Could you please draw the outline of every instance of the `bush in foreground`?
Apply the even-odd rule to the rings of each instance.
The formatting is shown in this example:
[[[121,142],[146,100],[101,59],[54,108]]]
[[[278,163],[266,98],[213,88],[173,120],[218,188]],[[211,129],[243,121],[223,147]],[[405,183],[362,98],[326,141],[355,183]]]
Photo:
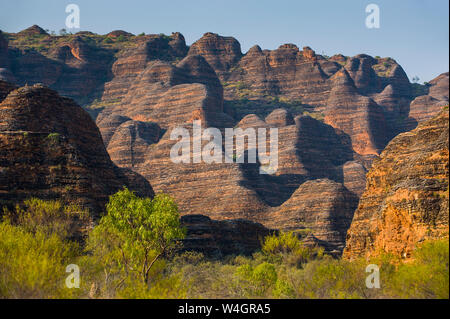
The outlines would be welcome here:
[[[229,256],[220,260],[209,259],[197,252],[176,253],[180,239],[184,237],[185,231],[180,225],[177,207],[172,199],[166,195],[160,194],[153,199],[139,197],[126,188],[110,197],[105,215],[89,235],[84,250],[72,238],[73,213],[81,211],[54,201],[29,200],[13,213],[7,213],[0,225],[0,297],[5,298],[449,298],[449,252],[448,239],[425,242],[418,246],[409,261],[403,261],[385,253],[371,260],[360,259],[351,261],[333,258],[325,254],[321,248],[304,246],[294,233],[281,233],[266,237],[262,245],[262,249],[251,256]],[[65,287],[66,268],[68,264],[77,264],[81,272],[81,286],[78,290]],[[381,288],[366,288],[366,266],[373,263],[379,266]],[[80,220],[78,212],[74,220]]]

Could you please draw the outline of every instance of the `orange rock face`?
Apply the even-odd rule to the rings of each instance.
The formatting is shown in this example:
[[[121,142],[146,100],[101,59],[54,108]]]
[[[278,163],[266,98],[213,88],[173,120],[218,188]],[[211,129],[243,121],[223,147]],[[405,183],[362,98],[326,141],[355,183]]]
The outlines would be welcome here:
[[[360,201],[347,236],[347,240],[344,256],[350,258],[375,255],[382,251],[389,252],[404,257],[408,257],[416,244],[424,240],[448,237],[449,217],[449,198],[448,189],[449,167],[449,114],[447,109],[438,116],[421,124],[413,131],[401,134],[394,138],[374,163],[367,176],[367,187]]]

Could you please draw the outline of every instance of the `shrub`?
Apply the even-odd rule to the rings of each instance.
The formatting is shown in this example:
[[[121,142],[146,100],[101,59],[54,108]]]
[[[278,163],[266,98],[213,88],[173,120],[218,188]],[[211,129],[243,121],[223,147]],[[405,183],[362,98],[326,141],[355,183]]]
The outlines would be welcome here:
[[[49,235],[37,230],[33,233],[28,232],[19,226],[14,226],[6,222],[0,223],[0,297],[5,298],[65,298],[74,297],[81,291],[77,289],[69,289],[65,287],[65,280],[68,275],[66,272],[66,266],[75,262],[78,255],[78,246],[74,243],[65,241],[55,234]]]
[[[336,298],[340,299],[347,298],[365,298],[370,291],[365,285],[365,279],[367,275],[365,271],[365,264],[360,261],[335,260],[328,256],[322,260],[312,261],[306,265],[297,289],[298,297],[305,298]]]
[[[85,226],[89,223],[89,215],[87,211],[82,209],[76,205],[65,205],[60,201],[46,201],[35,198],[31,198],[23,203],[23,205],[16,205],[15,211],[4,210],[4,219],[12,224],[22,226],[24,230],[33,233],[40,232],[48,236],[57,235],[63,239],[72,239],[82,234]]]
[[[50,133],[46,138],[51,144],[55,144],[55,143],[59,142],[60,138],[60,134],[58,133]]]
[[[277,273],[274,265],[268,262],[264,262],[254,267],[248,264],[240,265],[242,266],[237,267],[235,274],[238,279],[237,285],[241,287],[245,291],[245,295],[250,297],[255,296],[263,296],[276,284],[277,280]]]
[[[426,242],[419,246],[414,252],[412,256],[413,261],[408,263],[400,264],[397,270],[389,281],[389,288],[396,297],[405,298],[432,298],[449,299],[449,244],[448,240],[439,240]]]
[[[278,235],[276,234],[266,237],[262,247],[262,252],[268,257],[270,261],[279,263],[282,262],[292,266],[300,266],[305,263],[314,258],[319,259],[323,256],[323,248],[317,248],[305,247],[298,237],[292,232],[280,232]]]

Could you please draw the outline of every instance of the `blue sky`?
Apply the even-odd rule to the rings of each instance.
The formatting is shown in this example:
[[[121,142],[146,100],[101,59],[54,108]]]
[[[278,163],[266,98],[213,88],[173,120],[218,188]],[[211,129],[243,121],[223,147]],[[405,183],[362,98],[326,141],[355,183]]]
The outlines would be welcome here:
[[[284,43],[294,43],[300,47],[309,46],[318,53],[330,55],[338,53],[351,56],[361,53],[392,57],[402,65],[410,78],[417,75],[421,82],[430,80],[440,74],[449,70],[449,0],[376,0],[366,1],[360,0],[330,1],[320,0],[307,1],[293,0],[189,0],[129,0],[125,1],[87,0],[0,0],[0,29],[7,32],[16,32],[35,24],[47,29],[58,31],[65,27],[65,5],[72,3],[79,5],[81,13],[81,29],[72,31],[88,30],[101,34],[117,29],[121,29],[134,33],[169,33],[179,31],[184,35],[189,45],[207,32],[213,32],[237,38],[244,52],[257,43],[264,49],[274,49]],[[380,6],[380,29],[368,29],[365,25],[366,14],[365,9],[370,2]]]

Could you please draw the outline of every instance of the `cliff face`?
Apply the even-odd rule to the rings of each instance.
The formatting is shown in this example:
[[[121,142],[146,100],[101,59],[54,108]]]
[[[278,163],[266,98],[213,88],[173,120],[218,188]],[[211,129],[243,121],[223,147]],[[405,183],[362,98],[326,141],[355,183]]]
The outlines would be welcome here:
[[[293,230],[309,234],[305,240],[321,244],[331,251],[341,251],[344,246],[345,234],[365,185],[365,175],[371,164],[393,137],[436,115],[448,101],[448,73],[437,77],[418,97],[400,65],[390,58],[375,58],[362,54],[352,57],[337,55],[330,57],[317,54],[309,47],[298,48],[295,44],[284,44],[275,50],[263,50],[256,45],[244,54],[237,39],[208,33],[188,48],[182,35],[135,35],[119,30],[104,35],[82,32],[72,35],[51,36],[36,25],[16,34],[0,33],[0,79],[8,79],[20,85],[36,83],[43,83],[83,105],[96,120],[107,151],[116,166],[141,174],[145,179],[138,182],[138,174],[132,182],[140,185],[150,182],[155,190],[167,192],[176,199],[182,215],[203,214],[218,220],[246,219],[270,228]],[[169,139],[172,128],[184,127],[192,134],[193,120],[201,120],[203,128],[214,127],[224,133],[225,128],[277,128],[279,135],[278,171],[272,175],[259,175],[260,163],[215,163],[175,164],[170,159],[170,150],[177,141]],[[60,161],[76,168],[80,155],[72,156],[65,138],[60,138],[61,152],[50,147],[37,137],[54,133],[66,136],[67,127],[76,127],[70,121],[89,121],[77,115],[65,122],[58,118],[45,127],[14,126],[20,114],[16,113],[4,123],[5,130],[15,132],[29,131],[30,154],[21,154],[25,144],[3,153],[8,160],[4,167],[15,165],[13,158],[44,154],[47,160],[31,157],[28,162],[42,162],[42,167],[56,172]],[[104,150],[90,148],[98,144],[91,121],[86,123],[92,136],[85,137],[81,123],[72,133],[84,140],[96,140],[89,148],[83,144],[84,163],[94,163],[91,168],[107,166]],[[89,170],[73,181],[65,176],[48,182],[43,176],[57,174],[47,171],[39,175],[39,187],[70,187],[93,177]],[[112,165],[105,174],[112,181],[90,189],[88,185],[78,186],[84,194],[108,194],[114,187],[113,176],[118,169]],[[2,133],[8,145],[19,145],[18,133]],[[16,87],[0,82],[0,97],[4,97]],[[212,229],[221,223],[200,220]],[[26,183],[20,180],[8,183],[12,186]],[[19,179],[32,178],[32,173]],[[8,105],[20,102],[11,100]]]
[[[449,88],[449,72],[440,75],[428,83],[428,94],[416,97],[410,104],[409,116],[405,123],[405,130],[413,129],[417,124],[432,118],[445,106],[449,106],[449,100],[448,96]]]
[[[1,30],[0,33],[0,81],[6,81],[11,82],[15,81],[15,79],[10,70],[10,62],[8,56],[8,42]]]
[[[173,61],[171,60],[180,59],[186,55],[187,49],[184,38],[180,33],[174,33],[169,37],[165,37],[161,35],[150,35],[137,37],[130,41],[130,45],[123,48],[117,53],[117,58],[111,66],[112,76],[105,84],[104,90],[101,95],[104,103],[114,104],[122,99],[126,94],[128,90],[142,71],[147,67],[147,63],[154,60]]]
[[[206,255],[212,257],[220,258],[226,255],[235,254],[240,254],[249,255],[261,248],[261,244],[265,236],[269,235],[272,231],[264,227],[260,224],[245,220],[229,220],[223,221],[211,220],[209,217],[201,215],[186,215],[181,218],[181,225],[187,228],[187,235],[183,242],[183,250],[191,250],[200,251]]]
[[[352,146],[355,152],[361,155],[377,155],[384,147],[387,141],[386,132],[386,123],[382,108],[374,102],[371,98],[359,94],[353,81],[345,70],[341,70],[333,76],[333,87],[328,98],[327,105],[325,112],[325,122],[347,134],[351,138]]]
[[[324,242],[330,241],[329,250],[342,250],[345,234],[358,198],[343,186],[345,175],[347,181],[364,179],[364,175],[349,178],[352,168],[343,169],[346,163],[355,160],[355,154],[351,147],[350,139],[343,133],[339,134],[330,126],[308,116],[299,116],[295,118],[285,109],[276,109],[263,120],[255,114],[248,115],[236,124],[233,118],[224,113],[222,105],[222,88],[213,70],[202,57],[190,55],[175,65],[159,61],[149,63],[119,104],[104,110],[96,119],[112,159],[119,166],[131,168],[149,180],[156,191],[166,192],[175,197],[183,215],[203,214],[218,220],[242,218],[261,223],[265,226],[288,230],[305,229],[317,218],[324,220],[312,228],[312,233]],[[170,131],[177,126],[185,127],[192,134],[192,120],[202,120],[202,127],[234,127],[243,129],[276,127],[279,131],[278,171],[272,176],[259,175],[259,164],[216,163],[176,164],[170,160],[170,150],[177,141],[170,140]],[[304,198],[292,195],[306,180],[329,177],[331,185],[329,191],[332,200],[323,206],[323,212],[317,206],[317,217],[295,218],[296,215],[308,216],[308,206],[302,203]],[[288,211],[279,205],[291,198]],[[273,221],[280,215],[285,215],[278,224]],[[314,188],[305,186],[311,196]],[[349,199],[348,203],[342,204],[343,198]],[[321,195],[317,192],[317,201]]]
[[[84,110],[69,99],[61,97],[54,91],[39,85],[12,90],[0,103],[0,206],[18,203],[29,197],[36,197],[44,199],[61,199],[66,202],[75,203],[90,209],[95,217],[101,212],[109,196],[124,186],[138,191],[142,195],[153,196],[153,191],[148,182],[134,172],[116,167],[111,161],[102,142],[100,134],[95,124]]]
[[[390,252],[403,257],[408,257],[416,244],[424,240],[444,237],[448,237],[449,217],[449,148],[449,114],[447,109],[438,116],[421,124],[411,132],[401,134],[392,140],[373,165],[367,176],[367,186],[356,211],[350,228],[347,235],[347,240],[344,256],[348,258],[374,255],[382,251]]]
[[[335,252],[340,253],[344,247],[346,233],[348,229],[358,202],[357,196],[348,191],[342,184],[331,181],[327,179],[318,179],[305,182],[292,194],[292,196],[279,207],[273,208],[268,217],[266,225],[274,229],[292,230],[296,231],[300,230],[304,233],[313,235],[318,242],[330,252]]]
[[[183,35],[177,32],[170,35],[135,35],[119,30],[103,35],[98,35],[88,32],[80,32],[74,35],[51,36],[36,25],[18,33],[0,35],[0,78],[9,81],[15,81],[18,85],[42,83],[88,107],[94,118],[102,109],[117,106],[141,79],[142,75],[152,62],[159,60],[174,65],[187,56],[202,56],[217,75],[223,87],[226,108],[225,112],[239,122],[246,114],[267,115],[276,108],[284,107],[296,116],[307,111],[321,116],[326,115],[328,123],[349,135],[354,143],[356,152],[364,156],[377,154],[398,133],[414,128],[422,119],[420,114],[427,113],[431,117],[448,98],[441,77],[430,83],[430,96],[420,97],[412,104],[412,87],[403,69],[392,58],[375,58],[362,54],[352,57],[340,55],[328,57],[317,54],[307,45],[300,50],[295,44],[285,44],[274,50],[263,50],[256,45],[243,55],[238,40],[208,32],[188,49]],[[346,84],[337,80],[343,74],[351,80]],[[343,109],[350,113],[350,119],[343,123]]]

